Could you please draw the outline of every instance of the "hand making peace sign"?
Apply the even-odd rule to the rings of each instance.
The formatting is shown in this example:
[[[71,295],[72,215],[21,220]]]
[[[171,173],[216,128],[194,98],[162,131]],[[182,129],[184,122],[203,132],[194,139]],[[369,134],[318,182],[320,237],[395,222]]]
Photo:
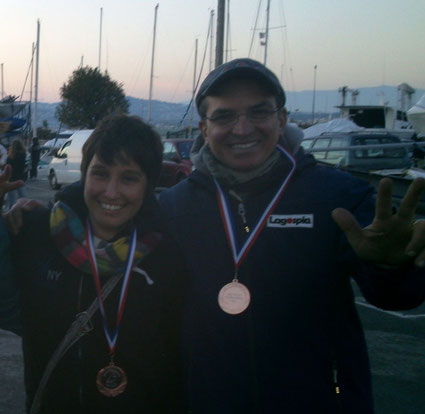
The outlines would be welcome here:
[[[385,177],[380,183],[377,196],[374,221],[368,226],[362,229],[351,213],[345,209],[337,208],[331,213],[334,220],[345,234],[356,254],[363,260],[380,265],[397,266],[410,259],[415,258],[415,265],[425,267],[425,221],[415,221],[415,212],[422,193],[425,188],[425,179],[417,178],[410,185],[403,199],[397,212],[393,215],[392,204],[392,181]]]

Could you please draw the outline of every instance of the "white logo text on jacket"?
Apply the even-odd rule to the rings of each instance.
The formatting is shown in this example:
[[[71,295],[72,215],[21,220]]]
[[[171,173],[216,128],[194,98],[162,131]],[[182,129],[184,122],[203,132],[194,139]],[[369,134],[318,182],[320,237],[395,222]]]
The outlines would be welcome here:
[[[313,218],[314,218],[313,214],[294,214],[292,215],[270,215],[267,221],[267,227],[287,228],[291,227],[292,228],[313,228]]]

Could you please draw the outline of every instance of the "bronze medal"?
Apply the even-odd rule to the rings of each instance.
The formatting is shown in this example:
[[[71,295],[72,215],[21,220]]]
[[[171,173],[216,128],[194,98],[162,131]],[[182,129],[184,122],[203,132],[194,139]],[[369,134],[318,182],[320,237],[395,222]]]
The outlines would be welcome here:
[[[218,295],[218,303],[221,309],[226,313],[234,315],[242,313],[248,308],[251,299],[249,290],[246,286],[238,282],[238,271],[250,250],[262,231],[269,217],[274,210],[287,187],[296,169],[296,162],[292,155],[285,150],[280,144],[275,147],[284,154],[290,160],[290,168],[286,176],[281,183],[277,191],[261,215],[257,223],[252,228],[252,233],[249,227],[244,228],[249,234],[238,251],[237,238],[235,232],[235,224],[232,217],[232,208],[218,180],[214,179],[217,189],[217,195],[219,208],[225,231],[231,250],[234,262],[235,276],[232,282],[222,287]],[[245,211],[240,210],[244,224],[246,227]]]
[[[96,384],[98,389],[100,393],[108,397],[115,397],[123,393],[126,387],[127,383],[127,378],[125,373],[122,369],[111,362],[108,366],[100,370],[97,375]]]
[[[218,297],[218,302],[221,309],[225,312],[232,315],[241,313],[246,310],[250,303],[250,293],[247,287],[241,283],[235,280],[230,283],[226,284],[220,291]]]

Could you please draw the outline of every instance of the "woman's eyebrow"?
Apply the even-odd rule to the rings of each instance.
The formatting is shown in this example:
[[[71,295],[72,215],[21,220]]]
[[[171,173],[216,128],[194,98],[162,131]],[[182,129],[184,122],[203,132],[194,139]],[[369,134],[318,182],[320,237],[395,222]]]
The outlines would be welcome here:
[[[137,169],[128,168],[121,171],[124,173],[129,173],[137,175],[143,175],[143,172]]]

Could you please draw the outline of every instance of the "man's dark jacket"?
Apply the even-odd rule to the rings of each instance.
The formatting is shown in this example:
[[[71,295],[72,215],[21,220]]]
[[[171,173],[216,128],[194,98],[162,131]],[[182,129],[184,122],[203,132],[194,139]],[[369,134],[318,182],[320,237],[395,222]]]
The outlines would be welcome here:
[[[331,216],[332,210],[340,206],[351,211],[362,225],[370,224],[374,213],[372,191],[367,183],[335,169],[316,165],[312,156],[304,155],[301,148],[297,156],[297,169],[286,190],[239,269],[239,281],[247,286],[251,293],[251,303],[246,311],[238,315],[227,314],[220,309],[217,299],[220,289],[232,280],[236,271],[217,200],[217,190],[212,179],[196,170],[188,179],[160,195],[160,203],[172,232],[184,249],[193,276],[185,310],[184,346],[187,382],[192,413],[197,414],[347,413],[354,414],[369,414],[373,412],[370,372],[364,336],[356,310],[350,276],[355,278],[368,302],[383,308],[396,309],[415,307],[424,300],[425,280],[423,273],[408,266],[395,272],[384,271],[359,262]],[[252,189],[244,201],[248,225],[252,229],[287,174],[288,166],[280,171],[273,170],[266,181]],[[238,203],[232,202],[236,238],[240,246],[244,241],[243,224],[236,211]]]

